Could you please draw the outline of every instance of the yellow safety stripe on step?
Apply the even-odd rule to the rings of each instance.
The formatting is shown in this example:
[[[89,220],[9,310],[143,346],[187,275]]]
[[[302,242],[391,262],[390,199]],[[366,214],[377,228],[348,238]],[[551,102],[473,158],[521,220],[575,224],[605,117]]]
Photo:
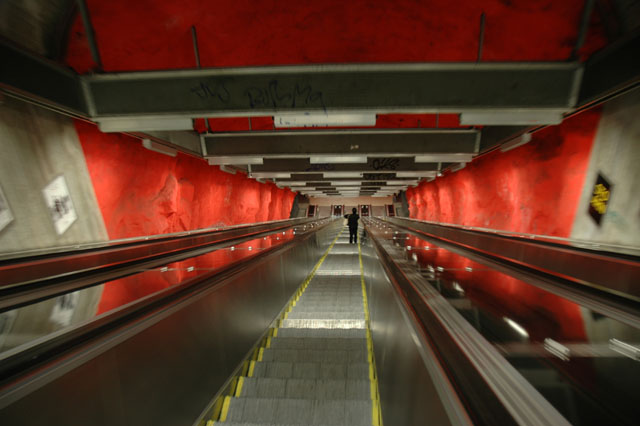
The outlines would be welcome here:
[[[224,400],[220,417],[220,422],[225,422],[228,415],[228,414],[231,398],[230,396],[225,396]]]
[[[235,392],[234,396],[236,397],[240,397],[242,390],[244,379],[244,377],[242,376],[240,377],[239,377]]]
[[[256,362],[262,362],[265,348],[270,348],[271,344],[271,339],[277,337],[278,333],[278,329],[282,326],[283,320],[287,318],[288,314],[302,295],[332,249],[340,236],[344,230],[343,228],[337,235],[329,247],[300,286],[291,300],[280,319],[277,320],[275,327],[271,328],[265,339],[260,343],[260,347],[254,349],[250,360],[244,360],[243,367],[240,376],[235,378],[238,381],[231,387],[231,396],[240,397],[245,376],[252,377],[254,373]],[[215,408],[213,418],[223,422],[225,421],[228,414],[229,406],[231,401],[230,396],[225,396],[223,399],[218,399],[215,404],[218,405],[222,401],[222,408]],[[216,422],[209,420],[205,426],[211,426]]]
[[[382,426],[382,419],[379,401],[379,395],[376,370],[375,363],[375,359],[369,321],[370,321],[368,301],[364,276],[364,271],[360,241],[358,241],[358,252],[361,284],[363,299],[363,307],[365,315],[366,336],[369,368],[370,390],[370,395],[372,402],[372,426]]]

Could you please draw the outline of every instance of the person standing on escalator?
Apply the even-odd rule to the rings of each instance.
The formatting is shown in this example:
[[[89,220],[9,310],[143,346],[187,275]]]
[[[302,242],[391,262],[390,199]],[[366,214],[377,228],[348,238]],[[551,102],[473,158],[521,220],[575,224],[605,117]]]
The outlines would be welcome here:
[[[348,220],[350,243],[357,244],[357,235],[359,215],[357,213],[357,208],[352,208],[352,214],[343,216]]]

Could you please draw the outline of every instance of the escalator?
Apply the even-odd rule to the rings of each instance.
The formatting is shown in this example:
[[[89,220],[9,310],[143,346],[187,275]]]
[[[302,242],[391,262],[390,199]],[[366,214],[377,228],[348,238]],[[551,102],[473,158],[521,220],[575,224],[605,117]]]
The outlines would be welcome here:
[[[640,378],[640,313],[633,292],[624,298],[619,291],[639,270],[640,261],[634,252],[615,254],[516,237],[473,232],[477,251],[465,241],[456,246],[457,231],[401,219],[366,218],[357,244],[351,244],[341,219],[305,219],[110,244],[0,261],[0,315],[40,309],[101,291],[99,309],[93,316],[44,330],[39,334],[8,336],[14,342],[0,350],[0,418],[3,424],[27,425],[45,422],[52,425],[120,424],[213,426],[297,425],[549,425],[634,424],[640,405],[633,388]],[[572,282],[566,270],[534,269],[546,252],[591,261],[625,272],[607,291],[597,291],[604,273]],[[484,237],[508,243],[519,259],[491,255],[484,245]],[[460,230],[461,242],[470,230]],[[20,281],[21,271],[30,279]],[[525,251],[514,244],[528,245]]]
[[[225,397],[218,415],[219,422],[208,420],[207,425],[219,424],[233,426],[252,424],[321,425],[345,425],[367,426],[380,424],[377,386],[370,331],[367,327],[368,309],[358,245],[348,243],[347,229],[342,229],[281,316],[270,330],[269,335],[257,349],[256,356],[245,364],[241,376],[235,379],[231,394]]]

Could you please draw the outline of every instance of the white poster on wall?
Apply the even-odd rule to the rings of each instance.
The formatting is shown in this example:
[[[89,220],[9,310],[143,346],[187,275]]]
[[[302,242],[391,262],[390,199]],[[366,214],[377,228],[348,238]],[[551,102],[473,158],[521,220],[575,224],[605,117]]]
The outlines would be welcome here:
[[[77,217],[68,189],[64,176],[59,176],[43,189],[44,198],[51,215],[57,234],[61,236],[75,221]]]
[[[11,211],[7,200],[0,186],[0,232],[4,228],[13,220],[13,216]]]

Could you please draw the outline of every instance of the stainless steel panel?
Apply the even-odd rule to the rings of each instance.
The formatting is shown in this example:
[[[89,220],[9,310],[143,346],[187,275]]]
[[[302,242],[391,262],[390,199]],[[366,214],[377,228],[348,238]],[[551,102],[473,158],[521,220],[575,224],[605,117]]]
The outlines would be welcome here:
[[[305,278],[329,244],[328,236],[334,230],[332,224],[297,246],[293,246],[280,255],[268,256],[264,261],[248,267],[246,271],[160,311],[131,326],[131,336],[126,330],[103,341],[83,354],[76,354],[47,370],[36,374],[29,380],[22,381],[0,395],[0,406],[24,394],[0,412],[3,424],[20,425],[46,424],[51,425],[172,425],[193,423],[281,310],[289,298]]]
[[[370,322],[375,355],[382,412],[384,425],[414,425],[423,424],[444,425],[469,424],[466,414],[454,391],[432,352],[416,331],[407,313],[407,308],[395,291],[384,271],[366,235],[362,240],[364,270],[369,302]]]

